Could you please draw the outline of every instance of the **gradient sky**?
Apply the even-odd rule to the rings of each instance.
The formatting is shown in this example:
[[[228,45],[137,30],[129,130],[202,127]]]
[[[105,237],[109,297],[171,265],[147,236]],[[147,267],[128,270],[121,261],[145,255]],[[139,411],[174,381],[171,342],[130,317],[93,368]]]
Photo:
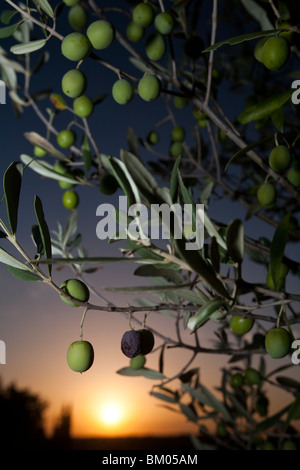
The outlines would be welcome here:
[[[49,402],[47,426],[50,432],[62,406],[70,404],[72,411],[72,432],[74,436],[176,434],[196,431],[195,425],[187,422],[185,416],[165,410],[163,403],[149,395],[152,385],[159,382],[143,378],[129,378],[116,375],[117,370],[128,365],[129,361],[120,351],[120,338],[128,326],[128,319],[121,315],[105,312],[89,311],[84,325],[84,339],[91,341],[95,350],[95,361],[93,367],[85,374],[76,374],[69,369],[66,360],[66,351],[71,342],[78,339],[82,310],[66,306],[50,288],[39,283],[25,283],[8,275],[5,265],[0,265],[0,297],[1,301],[0,338],[5,341],[7,349],[7,365],[0,365],[0,376],[5,386],[13,381],[20,388],[27,387]],[[127,107],[118,106],[110,96],[95,110],[90,127],[97,137],[101,152],[118,156],[120,148],[126,147],[127,126],[134,126],[137,134],[144,137],[157,121],[166,115],[161,101],[147,104],[147,109],[137,96]],[[25,171],[19,215],[18,237],[21,245],[34,257],[34,248],[30,236],[30,230],[35,221],[33,202],[34,195],[38,194],[42,201],[50,230],[56,230],[58,220],[64,224],[69,213],[61,204],[62,191],[56,181],[45,180],[31,171]],[[35,131],[45,135],[45,129],[30,109],[19,118],[15,119],[9,98],[6,105],[0,106],[0,124],[1,150],[0,169],[2,175],[11,161],[18,160],[21,153],[31,154],[32,146],[23,137],[24,132]],[[125,242],[110,245],[96,238],[96,209],[98,205],[112,200],[90,188],[78,189],[80,199],[79,214],[79,225],[89,256],[118,256],[119,247],[126,246]],[[50,45],[51,60],[35,78],[33,84],[35,89],[53,87],[53,91],[59,93],[61,76],[70,68],[70,63],[60,55],[59,41],[55,37]],[[107,286],[144,285],[145,279],[132,276],[135,266],[106,264],[96,274],[85,277],[98,289]],[[105,93],[110,93],[111,82],[117,78],[114,73],[87,61],[83,68],[90,78],[88,91],[92,97]],[[208,387],[218,384],[221,367],[226,366],[227,358],[211,355],[201,355],[191,366],[201,366],[201,380]],[[236,205],[224,200],[215,204],[211,209],[211,216],[228,223],[234,210],[235,217],[244,217],[244,212]],[[190,357],[188,352],[172,351],[167,354],[166,369],[169,376],[176,373]],[[170,336],[174,327],[168,318],[153,313],[148,316],[147,324]],[[119,406],[120,418],[115,424],[104,423],[103,409],[110,405]],[[174,110],[176,119],[189,129],[193,123],[190,107],[183,111]],[[246,280],[264,279],[265,271],[250,263]],[[201,338],[204,346],[212,347],[212,325],[208,324],[202,329]],[[136,296],[115,295],[106,293],[118,306],[133,302]],[[71,270],[66,268],[54,271],[54,280],[58,285],[70,276]],[[108,60],[118,54],[118,45],[114,44],[109,51],[105,51],[100,55]],[[147,366],[157,368],[159,354],[155,352],[147,358]],[[158,148],[165,153],[171,122],[164,126],[166,135]],[[128,64],[125,55],[119,55],[120,66],[131,72],[138,73]],[[251,220],[246,224],[249,235],[255,237],[258,226]],[[67,35],[68,26],[64,15],[59,22],[58,30]],[[55,122],[58,128],[65,125],[65,116],[60,116]],[[224,92],[221,97],[224,105],[230,104],[230,96]],[[296,291],[296,280],[289,279],[290,291]],[[289,402],[289,396],[279,395],[280,403]],[[210,11],[207,12],[205,26],[209,32]],[[0,41],[2,48],[11,43],[9,39]],[[235,113],[244,103],[239,102],[231,113]],[[263,225],[266,235],[271,235],[273,231]],[[295,368],[290,375],[299,376],[299,369]],[[33,64],[40,54],[35,52],[32,56]],[[0,214],[4,219],[5,207],[1,205]],[[41,102],[41,109],[45,110],[49,103]],[[1,246],[8,248],[7,242],[2,241]],[[184,336],[187,341],[189,333],[185,331]],[[91,301],[100,302],[92,296]],[[277,361],[277,367],[284,361]],[[0,12],[4,8],[1,1]],[[120,29],[125,27],[120,21]],[[138,318],[143,320],[143,313]]]

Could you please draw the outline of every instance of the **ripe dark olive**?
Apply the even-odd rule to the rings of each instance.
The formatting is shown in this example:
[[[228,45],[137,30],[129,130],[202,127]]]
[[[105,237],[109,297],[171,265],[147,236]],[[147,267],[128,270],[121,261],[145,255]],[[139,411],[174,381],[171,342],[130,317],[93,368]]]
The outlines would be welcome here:
[[[137,331],[140,333],[140,340],[141,344],[140,345],[142,354],[145,355],[149,354],[152,350],[154,346],[154,342],[155,342],[153,333],[150,330],[146,329],[141,329]]]
[[[141,354],[141,346],[140,333],[137,331],[132,329],[127,331],[123,334],[121,341],[121,349],[124,355],[125,355],[130,358],[136,357],[137,355]]]

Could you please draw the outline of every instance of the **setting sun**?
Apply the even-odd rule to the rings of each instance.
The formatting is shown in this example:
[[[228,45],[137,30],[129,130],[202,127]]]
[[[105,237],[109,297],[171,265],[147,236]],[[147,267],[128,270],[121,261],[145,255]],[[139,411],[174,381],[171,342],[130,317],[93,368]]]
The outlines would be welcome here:
[[[121,419],[121,411],[119,406],[115,404],[106,404],[101,408],[100,413],[100,418],[105,424],[109,425],[113,425],[118,423]]]

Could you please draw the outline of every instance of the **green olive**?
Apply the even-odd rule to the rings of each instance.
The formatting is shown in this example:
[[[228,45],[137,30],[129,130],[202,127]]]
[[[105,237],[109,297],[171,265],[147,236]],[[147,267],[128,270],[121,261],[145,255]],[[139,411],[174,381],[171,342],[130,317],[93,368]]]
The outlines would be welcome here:
[[[130,21],[127,26],[126,31],[127,38],[131,41],[135,43],[140,41],[143,37],[144,33],[144,28],[138,24],[133,21]]]
[[[131,357],[130,363],[130,367],[135,370],[137,370],[141,368],[145,365],[146,359],[144,355],[142,354],[138,354],[138,355],[132,358]]]
[[[267,208],[272,204],[273,204],[276,198],[276,192],[275,188],[272,183],[265,182],[258,188],[257,195],[258,200],[262,206]]]
[[[63,148],[68,148],[75,144],[76,138],[76,134],[74,131],[67,129],[60,131],[58,135],[57,136],[57,142],[59,146]]]
[[[68,20],[71,27],[76,31],[82,31],[86,28],[88,21],[88,16],[86,10],[80,5],[76,5],[71,8],[70,9],[68,15]]]
[[[277,172],[282,173],[289,167],[292,159],[291,153],[289,149],[289,148],[284,145],[279,145],[275,147],[274,147],[270,153],[269,158],[269,164],[272,169]]]
[[[94,361],[94,350],[92,345],[90,342],[81,340],[82,341],[76,341],[71,344],[68,349],[67,354],[67,362],[69,366],[73,371],[82,373],[88,370],[92,365]]]
[[[86,118],[90,116],[92,114],[94,107],[94,105],[92,101],[89,97],[85,95],[82,95],[78,97],[73,101],[73,107],[74,113],[78,116],[82,118]]]
[[[147,56],[150,60],[157,61],[161,59],[164,55],[166,50],[166,44],[164,36],[160,33],[159,32],[155,32],[151,34],[150,35],[147,39],[145,47],[145,51]]]
[[[273,328],[266,334],[265,341],[265,346],[267,351],[271,357],[276,359],[284,357],[289,354],[291,346],[291,337],[288,331],[283,328]]]
[[[82,302],[87,302],[89,299],[90,293],[88,288],[85,283],[80,280],[73,278],[75,279],[69,279],[63,282],[60,287],[65,293],[76,300],[78,300]],[[61,300],[68,305],[78,307],[79,304],[70,300],[66,298],[62,295],[60,295]]]
[[[79,61],[84,59],[90,54],[91,50],[91,44],[88,38],[83,34],[79,32],[73,32],[66,36],[63,40],[61,46],[61,51],[64,57],[72,61]]]
[[[115,101],[120,104],[123,105],[128,103],[133,99],[134,95],[134,87],[132,83],[127,80],[123,79],[119,79],[113,84],[112,91],[112,95]]]
[[[76,191],[70,189],[66,191],[65,191],[63,195],[62,201],[65,208],[71,210],[72,210],[76,209],[79,203],[79,197]]]
[[[159,97],[161,90],[161,83],[159,79],[156,75],[149,74],[141,78],[138,84],[138,93],[141,98],[146,101],[153,101]]]
[[[169,12],[165,11],[158,14],[157,15],[154,20],[154,25],[157,31],[162,34],[166,35],[171,33],[174,27],[174,20],[172,14]]]
[[[233,315],[230,319],[230,327],[233,332],[238,335],[243,335],[250,331],[252,328],[254,324],[254,320],[252,319]]]
[[[115,37],[115,29],[113,25],[109,21],[103,20],[97,20],[89,25],[86,34],[92,45],[96,50],[100,50],[108,48],[112,43]]]
[[[144,28],[150,25],[153,21],[154,17],[154,13],[153,9],[150,4],[146,3],[139,3],[134,9],[132,15],[133,21]]]
[[[288,41],[283,37],[273,37],[267,40],[263,48],[262,52],[263,62],[265,67],[272,71],[275,71],[280,69],[284,66],[288,59],[290,54],[290,46]]]

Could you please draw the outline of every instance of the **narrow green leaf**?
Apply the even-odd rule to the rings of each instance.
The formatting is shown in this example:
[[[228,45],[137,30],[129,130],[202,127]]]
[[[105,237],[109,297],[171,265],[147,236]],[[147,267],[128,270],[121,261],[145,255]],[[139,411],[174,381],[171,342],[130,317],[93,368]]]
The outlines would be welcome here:
[[[244,226],[241,220],[235,219],[228,225],[227,230],[227,234],[226,238],[228,253],[232,260],[240,264],[243,260],[244,254]]]
[[[123,162],[113,157],[108,157],[108,165],[113,174],[117,180],[124,193],[127,197],[128,203],[128,207],[136,203],[140,202],[140,197],[138,189],[135,183]]]
[[[78,180],[71,177],[67,177],[53,170],[53,166],[46,162],[41,162],[33,159],[32,157],[22,154],[20,157],[25,166],[29,166],[32,170],[41,175],[48,178],[60,181],[63,181],[78,185],[81,184]]]
[[[61,160],[68,161],[68,160],[63,153],[56,149],[48,140],[37,133],[35,132],[27,132],[25,133],[24,134],[25,138],[34,145],[36,145],[42,148],[50,155]]]
[[[290,217],[290,213],[287,213],[279,223],[276,229],[271,243],[270,252],[270,271],[274,284],[275,288],[277,289],[280,283],[280,264],[281,264],[285,249],[289,237]]]
[[[244,35],[235,36],[219,42],[209,47],[202,51],[203,53],[213,51],[217,49],[225,44],[234,45],[247,41],[262,37],[271,36],[272,36],[278,31],[275,29],[271,30],[269,30],[251,33],[243,34]]]
[[[34,282],[35,281],[42,281],[43,279],[41,277],[34,273],[30,271],[21,269],[11,266],[7,266],[7,270],[15,277],[24,281]]]
[[[45,46],[45,45],[47,41],[45,40],[36,40],[29,42],[15,45],[10,48],[11,52],[17,55],[23,55],[21,54],[31,53],[40,49]]]
[[[90,150],[89,141],[86,133],[84,133],[82,140],[81,147],[83,156],[84,164],[84,172],[86,176],[91,167],[92,163],[92,154]]]
[[[228,310],[230,309],[229,305],[219,298],[215,298],[217,299],[212,299],[210,300],[201,307],[196,313],[196,314],[191,317],[190,318],[188,322],[187,327],[193,331],[197,328],[201,326],[210,316],[211,315],[222,307],[224,307]]]
[[[211,407],[215,410],[223,415],[224,419],[230,422],[232,418],[229,412],[224,404],[216,398],[214,394],[207,388],[202,384],[199,385],[198,389],[193,388],[186,384],[182,384],[183,388],[189,393],[197,400],[198,400],[200,404],[207,405]]]
[[[181,161],[181,156],[178,156],[173,167],[172,174],[171,172],[170,189],[170,196],[173,203],[175,203],[177,202],[178,190],[178,183],[179,185],[178,178],[178,174],[179,168]]]
[[[151,391],[150,394],[152,396],[159,399],[170,403],[177,404],[178,400],[169,395],[157,392],[155,392]]]
[[[160,204],[164,203],[171,204],[172,202],[168,194],[164,188],[159,188],[157,183],[152,174],[140,160],[134,155],[130,152],[121,149],[121,159],[124,163],[129,173],[140,191],[148,201],[152,204]]]
[[[283,132],[284,126],[284,108],[282,107],[272,113],[271,116],[272,121],[275,127],[281,132]]]
[[[23,22],[23,20],[9,26],[4,27],[0,28],[0,39],[6,38],[12,36],[18,28]]]
[[[41,8],[46,14],[52,18],[54,18],[54,14],[53,10],[51,6],[48,2],[47,0],[34,0],[35,4],[41,7]]]
[[[255,432],[259,433],[263,432],[277,424],[282,416],[283,415],[290,409],[291,405],[289,405],[284,408],[272,416],[261,422],[256,425]]]
[[[185,245],[185,241],[181,239],[176,239],[178,240],[174,240],[174,244],[179,252],[181,257],[191,268],[195,272],[201,276],[214,290],[225,298],[230,299],[230,296],[223,284],[217,277],[211,265],[195,250],[186,250]]]
[[[192,228],[194,232],[195,231],[197,226],[196,213],[196,207],[194,202],[189,192],[184,184],[184,183],[179,170],[178,171],[178,178],[179,186],[185,202],[191,209],[192,224]]]
[[[220,271],[220,256],[218,244],[215,237],[212,237],[209,246],[209,258],[216,273],[219,273]]]
[[[19,12],[18,11],[13,9],[14,10],[4,10],[1,14],[1,22],[5,24],[9,24],[12,18],[17,14],[19,14]]]
[[[37,253],[36,254],[35,259],[40,259],[41,256],[45,253],[44,248],[43,241],[41,235],[40,229],[38,225],[36,224],[32,226],[32,230],[31,230],[33,242],[35,243],[37,249]]]
[[[51,239],[49,231],[48,226],[45,219],[44,214],[42,203],[39,197],[36,194],[34,201],[34,206],[35,212],[39,227],[43,243],[45,253],[47,257],[47,258],[51,258],[52,254],[51,243]],[[51,277],[52,265],[48,264],[48,272]]]
[[[256,2],[257,1],[251,0],[240,0],[244,7],[247,11],[260,25],[262,30],[269,30],[273,28],[273,26],[269,19],[265,9]]]
[[[144,266],[140,266],[134,271],[134,275],[146,277],[162,277],[166,278],[169,282],[172,282],[176,284],[180,284],[184,282],[184,279],[180,272],[178,272],[178,265],[173,265],[177,267],[175,268],[177,269],[172,269],[172,267],[169,269],[164,266],[164,268],[158,268],[152,265],[142,265]]]
[[[160,380],[166,378],[163,374],[158,371],[144,367],[136,370],[131,368],[132,367],[124,367],[126,368],[119,369],[117,372],[119,375],[135,377],[140,376],[150,379],[156,380]]]
[[[22,165],[18,162],[12,162],[4,174],[3,183],[4,192],[6,203],[8,217],[11,229],[13,234],[17,233],[16,232],[18,219],[18,213],[19,201],[23,170]]]
[[[178,295],[180,295],[180,289],[183,289],[192,285],[191,283],[189,284],[178,285],[146,286],[124,287],[109,287],[103,288],[106,290],[111,292],[138,293],[142,292],[146,293],[154,293],[163,292],[174,291],[178,292]]]
[[[287,429],[292,420],[300,420],[300,394],[298,394],[295,400],[291,406],[289,410],[285,425],[285,429]]]
[[[279,377],[276,377],[277,382],[287,387],[295,388],[300,390],[300,382],[293,379],[289,377],[281,376],[277,376]]]
[[[244,147],[237,152],[232,156],[228,162],[225,167],[225,172],[232,161],[248,153],[248,151],[269,141],[274,139],[274,138],[273,134],[272,136],[266,137],[255,142]]]
[[[245,417],[250,424],[254,426],[256,425],[256,421],[243,405],[235,396],[235,395],[229,392],[227,392],[227,395],[228,397],[232,403],[232,404],[238,413]]]
[[[197,424],[198,420],[197,416],[194,411],[191,405],[187,405],[183,403],[180,403],[179,405],[182,413],[186,416],[188,420],[193,422]]]
[[[2,248],[0,248],[0,262],[13,267],[24,270],[29,270],[30,272],[30,268],[26,265],[15,258],[7,252]]]
[[[243,125],[250,123],[251,121],[264,119],[285,105],[286,102],[290,100],[294,90],[292,89],[282,92],[278,93],[258,103],[253,105],[241,112],[237,118],[238,122]]]

